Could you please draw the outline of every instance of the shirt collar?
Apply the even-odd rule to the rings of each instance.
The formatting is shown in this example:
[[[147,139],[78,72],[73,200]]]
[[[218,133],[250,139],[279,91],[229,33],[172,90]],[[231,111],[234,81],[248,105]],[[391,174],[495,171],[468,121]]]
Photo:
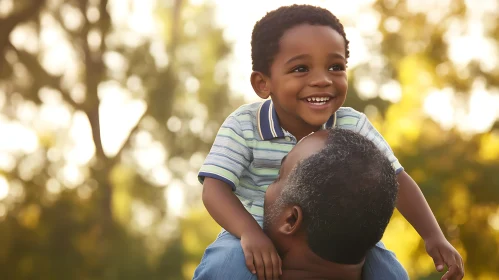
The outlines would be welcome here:
[[[263,140],[269,140],[277,138],[282,138],[285,136],[284,132],[279,123],[277,114],[271,99],[265,101],[261,104],[257,114],[257,118],[258,128],[260,136]],[[336,113],[334,113],[326,123],[322,125],[322,129],[326,129],[331,128],[336,126]]]

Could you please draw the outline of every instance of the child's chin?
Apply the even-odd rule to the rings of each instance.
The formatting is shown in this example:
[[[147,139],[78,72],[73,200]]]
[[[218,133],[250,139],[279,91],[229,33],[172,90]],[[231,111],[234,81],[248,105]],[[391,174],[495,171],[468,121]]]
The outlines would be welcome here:
[[[310,125],[315,127],[324,125],[329,119],[329,117],[325,118],[313,118],[305,119],[306,123]]]

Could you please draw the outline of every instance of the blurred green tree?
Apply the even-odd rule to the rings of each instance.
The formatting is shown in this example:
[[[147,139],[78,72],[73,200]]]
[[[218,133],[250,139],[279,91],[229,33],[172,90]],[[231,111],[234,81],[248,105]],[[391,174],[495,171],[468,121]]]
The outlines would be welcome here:
[[[498,59],[497,49],[499,28],[497,13],[487,7],[495,2],[442,1],[421,5],[414,1],[401,1],[379,0],[373,4],[375,15],[379,22],[378,31],[368,39],[372,60],[353,69],[350,76],[350,93],[346,104],[366,113],[389,142],[405,169],[419,184],[449,241],[461,252],[465,262],[467,279],[498,279],[499,274],[499,178],[496,174],[499,169],[499,119],[493,119],[489,126],[477,133],[461,131],[465,124],[458,121],[450,126],[442,126],[425,114],[425,100],[432,92],[441,91],[453,92],[454,104],[433,104],[444,110],[451,106],[455,113],[452,117],[458,120],[465,120],[464,115],[470,112],[472,94],[479,90],[498,95],[499,90],[499,67],[489,62]],[[442,273],[436,273],[432,260],[425,252],[424,243],[397,211],[384,237],[387,246],[395,251],[414,279],[440,279]],[[469,45],[473,49],[468,49],[457,59],[452,40],[465,35],[470,29],[483,24],[484,41],[476,38]],[[377,94],[374,98],[366,98],[359,89],[357,82],[366,78],[375,81]],[[400,93],[395,103],[385,95],[388,84],[391,90]],[[495,51],[496,57],[483,58],[479,51],[489,48]],[[484,118],[476,119],[471,125],[478,127],[490,121]]]
[[[213,7],[205,4],[196,6],[180,0],[160,2],[155,10],[161,32],[152,36],[147,36],[126,25],[115,10],[121,6],[129,12],[140,2],[99,0],[41,1],[7,1],[4,5],[4,16],[0,18],[0,74],[1,112],[7,122],[19,125],[35,133],[38,145],[34,152],[1,151],[2,158],[10,159],[10,164],[3,164],[0,173],[9,181],[9,196],[0,202],[0,207],[7,212],[0,220],[0,273],[9,279],[183,279],[182,258],[184,249],[176,240],[168,226],[175,223],[166,212],[165,194],[170,183],[195,173],[197,168],[190,163],[210,148],[210,142],[224,118],[239,101],[228,94],[225,58],[230,48],[223,38],[222,30],[213,24]],[[144,105],[143,113],[125,135],[121,146],[114,150],[106,149],[102,136],[109,132],[102,128],[102,118],[121,104],[104,105],[107,96],[117,93],[119,97]],[[88,159],[76,164],[70,160],[74,144],[72,123],[83,118],[90,126],[92,147]],[[59,110],[69,115],[69,123],[58,125],[40,123],[40,114],[45,110]],[[61,65],[46,59],[55,51],[67,56],[69,60]],[[137,212],[153,216],[149,224],[134,222]],[[188,200],[197,199],[193,194]]]

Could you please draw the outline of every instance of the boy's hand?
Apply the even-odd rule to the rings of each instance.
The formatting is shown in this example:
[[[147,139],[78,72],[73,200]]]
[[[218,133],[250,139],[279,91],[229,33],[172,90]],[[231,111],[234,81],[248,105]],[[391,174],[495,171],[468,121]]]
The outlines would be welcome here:
[[[254,274],[256,273],[259,280],[277,280],[282,273],[281,268],[281,260],[272,242],[259,227],[257,230],[246,232],[241,235],[241,245],[245,256],[246,264],[249,270]]]
[[[433,258],[436,269],[440,272],[444,270],[444,264],[448,266],[448,271],[442,276],[441,280],[461,280],[464,276],[464,267],[462,259],[460,255],[457,251],[444,237],[439,237],[441,238],[437,238],[425,240],[425,246],[427,251],[429,255]]]

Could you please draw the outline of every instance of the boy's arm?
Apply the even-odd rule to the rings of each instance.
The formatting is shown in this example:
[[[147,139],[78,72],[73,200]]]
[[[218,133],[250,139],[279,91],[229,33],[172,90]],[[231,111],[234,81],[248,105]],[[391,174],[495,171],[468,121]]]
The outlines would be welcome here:
[[[416,182],[404,171],[398,174],[397,178],[399,185],[399,189],[397,207],[400,212],[411,224],[425,241],[425,246],[428,253],[433,259],[437,270],[442,272],[445,262],[449,269],[441,279],[462,279],[464,276],[464,267],[462,259],[460,255],[457,251],[446,239],[424,196]]]
[[[353,129],[358,133],[370,139],[387,157],[390,161],[397,174],[397,179],[400,186],[398,195],[397,208],[416,230],[424,240],[427,252],[433,258],[436,267],[438,271],[442,271],[445,263],[449,268],[448,272],[441,279],[462,279],[464,272],[464,268],[461,257],[455,248],[446,240],[430,208],[419,187],[404,170],[388,144],[378,131],[375,129],[365,115],[352,109],[342,109],[346,112],[339,121],[339,126],[349,129]],[[350,123],[355,123],[354,127]]]
[[[280,259],[273,244],[250,214],[239,200],[234,193],[240,186],[240,178],[250,165],[252,158],[252,149],[247,139],[253,137],[248,129],[244,130],[241,122],[245,114],[231,114],[224,122],[218,132],[213,145],[199,173],[199,179],[203,184],[203,201],[208,211],[217,222],[230,233],[241,239],[241,244],[248,269],[253,273],[258,275],[258,279],[278,279],[280,270]]]
[[[219,180],[211,178],[205,178],[204,180],[202,197],[205,207],[218,224],[232,234],[241,239],[241,244],[244,254],[247,268],[254,274],[257,274],[258,279],[273,279],[277,280],[282,273],[281,268],[281,260],[271,240],[265,234],[256,221],[246,209],[232,191],[229,185]]]
[[[239,186],[239,181],[242,175],[251,164],[252,156],[252,151],[246,140],[241,123],[236,115],[230,115],[224,122],[218,132],[211,149],[206,159],[199,172],[199,178],[203,185],[203,191],[202,198],[206,208],[216,222],[229,232],[239,238],[246,229],[257,229],[261,230],[257,223],[239,200],[234,193]]]
[[[205,178],[203,186],[202,200],[206,208],[215,221],[222,227],[236,237],[241,238],[243,233],[251,231],[262,231],[257,222],[245,208],[233,192],[228,184],[216,179],[210,178]]]
[[[400,186],[399,188],[397,204],[397,208],[400,212],[411,224],[425,241],[430,238],[445,238],[424,196],[416,182],[404,171],[402,171],[397,175],[397,179]]]

